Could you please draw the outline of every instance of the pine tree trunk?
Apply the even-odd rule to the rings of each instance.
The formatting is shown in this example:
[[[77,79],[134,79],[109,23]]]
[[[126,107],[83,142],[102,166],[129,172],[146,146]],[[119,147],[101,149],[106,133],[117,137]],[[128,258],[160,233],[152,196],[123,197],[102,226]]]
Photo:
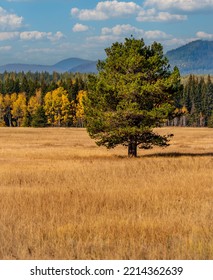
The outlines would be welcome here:
[[[131,141],[128,145],[128,157],[137,157],[137,147],[136,143],[132,142]]]

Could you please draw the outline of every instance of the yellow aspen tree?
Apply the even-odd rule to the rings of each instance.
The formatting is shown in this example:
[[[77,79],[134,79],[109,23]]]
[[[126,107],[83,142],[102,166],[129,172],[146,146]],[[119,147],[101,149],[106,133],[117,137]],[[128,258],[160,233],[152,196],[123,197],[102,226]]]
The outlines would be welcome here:
[[[11,101],[11,96],[8,94],[7,93],[4,97],[4,101],[5,107],[10,106],[11,106],[12,102]]]
[[[61,126],[62,114],[62,97],[64,89],[60,87],[61,88],[58,88],[52,92],[52,98],[54,113],[54,126],[58,126],[59,127]]]
[[[84,112],[83,99],[86,97],[87,93],[86,91],[82,90],[81,89],[78,93],[77,97],[76,98],[77,101],[76,110],[75,122],[77,126],[83,127],[84,125]]]
[[[27,105],[27,109],[30,115],[33,115],[36,111],[40,105],[36,96],[34,96],[30,97],[30,98]]]
[[[61,124],[64,126],[68,126],[69,122],[71,118],[71,106],[70,102],[68,98],[68,94],[67,93],[63,93],[65,94],[62,94],[61,101]]]
[[[52,102],[52,92],[47,92],[44,98],[44,106],[45,114],[47,117],[47,122],[48,124],[53,126],[54,122],[54,112]]]
[[[24,93],[20,93],[19,92],[18,97],[14,103],[13,101],[12,108],[12,115],[15,120],[16,120],[17,126],[23,126],[24,122],[24,118],[26,117],[27,109],[26,101],[26,97]]]
[[[38,103],[39,103],[40,106],[42,103],[42,94],[41,89],[36,89],[35,95]]]
[[[3,94],[0,93],[0,106],[4,104],[4,98]]]
[[[44,108],[48,123],[49,124],[53,126],[64,126],[68,125],[68,123],[72,116],[71,113],[71,104],[68,98],[68,94],[66,90],[65,91],[63,87],[59,87],[53,91],[46,94],[44,98]]]
[[[16,101],[18,97],[17,93],[12,93],[10,97],[11,106],[15,101]]]

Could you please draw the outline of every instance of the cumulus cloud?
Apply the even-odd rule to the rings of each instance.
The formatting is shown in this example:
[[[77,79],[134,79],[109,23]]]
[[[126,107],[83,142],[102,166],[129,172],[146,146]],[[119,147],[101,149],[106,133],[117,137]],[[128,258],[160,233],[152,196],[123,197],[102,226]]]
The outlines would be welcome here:
[[[88,30],[90,28],[86,25],[84,25],[82,24],[78,23],[74,25],[72,29],[74,33],[75,32],[83,32]]]
[[[66,37],[65,36],[61,31],[60,31],[58,31],[54,34],[52,34],[52,33],[46,37],[50,40],[50,41],[55,42],[60,40]]]
[[[129,24],[124,24],[122,25],[117,25],[111,28],[106,27],[102,28],[101,34],[104,35],[112,34],[115,35],[128,35],[138,34],[143,35],[144,33],[145,32],[141,29],[139,29]]]
[[[174,21],[178,21],[187,20],[187,16],[185,15],[172,14],[168,12],[160,12],[155,9],[155,8],[151,8],[153,9],[141,10],[139,13],[136,19],[141,22],[163,22]]]
[[[104,20],[109,19],[114,17],[118,17],[129,16],[137,13],[141,8],[140,6],[133,2],[120,2],[116,0],[112,0],[114,1],[108,1],[100,2],[96,5],[95,9],[83,9],[81,10],[77,8],[73,8],[71,9],[71,13],[74,17],[75,16],[81,20]]]
[[[123,38],[132,35],[137,38],[139,38],[143,37],[144,39],[151,40],[157,40],[155,39],[161,40],[165,40],[170,39],[173,37],[171,35],[159,30],[154,30],[146,31],[142,29],[136,27],[129,24],[124,24],[120,25],[117,25],[111,28],[107,27],[102,28],[100,36],[87,37],[87,41],[89,42],[104,43],[108,43],[116,41],[123,41]]]
[[[19,28],[23,25],[23,17],[18,16],[15,14],[7,12],[6,10],[1,7],[0,8],[0,30],[13,30]]]
[[[174,0],[146,0],[144,4],[145,7],[155,7],[160,10],[174,10],[189,11],[193,11],[207,9],[213,9],[213,0]]]
[[[23,40],[39,40],[50,37],[52,33],[51,32],[45,33],[47,32],[31,31],[23,31],[25,32],[21,32],[20,35],[20,39]]]
[[[213,38],[213,34],[211,34],[201,31],[200,31],[196,33],[196,35],[199,39],[203,39],[212,40]]]
[[[64,35],[59,31],[54,34],[52,32],[48,32],[32,31],[26,31],[24,32],[20,32],[20,39],[23,40],[40,40],[47,39],[51,41],[57,41],[64,37]]]
[[[124,34],[126,36],[131,35],[135,35],[138,37],[142,36],[147,39],[166,39],[171,38],[171,35],[167,34],[164,32],[159,30],[155,30],[145,31],[142,29],[136,28],[136,27],[129,24],[123,25],[117,25],[111,28],[107,28],[107,27],[102,28],[101,36],[111,35],[115,35],[118,36],[122,35],[121,39],[122,38]]]
[[[79,9],[75,7],[71,9],[71,14],[76,17],[80,20],[107,20],[111,18],[127,17],[131,16],[135,16],[137,21],[146,22],[159,22],[178,21],[182,21],[187,19],[187,15],[172,13],[166,10],[171,7],[175,3],[182,0],[172,1],[168,0],[164,2],[164,1],[160,0],[159,4],[157,0],[146,0],[144,5],[139,5],[134,2],[120,2],[116,0],[112,0],[114,1],[109,1],[99,2],[94,9]]]
[[[0,32],[0,41],[2,41],[18,39],[25,41],[30,40],[45,40],[47,39],[53,42],[56,41],[57,41],[64,37],[64,35],[59,31],[54,34],[51,32],[30,31],[29,31],[25,31],[21,32]]]
[[[19,34],[21,33],[18,32],[0,32],[0,41],[13,40],[19,38]]]
[[[144,34],[144,36],[145,38],[150,40],[154,40],[158,39],[159,40],[163,40],[168,39],[172,37],[171,35],[159,30],[149,30],[151,31],[146,31]]]

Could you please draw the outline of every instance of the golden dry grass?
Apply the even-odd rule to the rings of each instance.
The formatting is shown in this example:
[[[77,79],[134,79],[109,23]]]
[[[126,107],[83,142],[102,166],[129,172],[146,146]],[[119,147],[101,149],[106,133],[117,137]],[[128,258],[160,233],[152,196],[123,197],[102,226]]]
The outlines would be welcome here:
[[[130,159],[126,157],[127,152],[125,148],[121,147],[109,151],[104,148],[97,147],[89,137],[84,129],[63,129],[4,128],[0,128],[0,259],[213,259],[213,130],[205,128],[161,128],[162,133],[175,133],[170,147],[163,150],[158,148],[148,151],[139,151],[140,158]]]

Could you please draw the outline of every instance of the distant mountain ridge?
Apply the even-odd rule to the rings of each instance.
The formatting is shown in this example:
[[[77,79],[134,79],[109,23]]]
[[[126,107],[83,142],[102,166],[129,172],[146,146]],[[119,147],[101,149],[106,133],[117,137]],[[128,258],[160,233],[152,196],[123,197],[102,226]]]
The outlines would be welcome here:
[[[34,72],[32,73],[39,72],[47,72],[51,73],[55,71],[56,72],[61,72],[59,73],[68,72],[78,72],[83,73],[92,72],[96,73],[97,71],[96,67],[97,61],[87,60],[79,58],[70,58],[60,61],[53,65],[46,65],[26,64],[18,64],[20,63],[14,64],[8,64],[0,66],[0,73],[2,73],[6,71],[9,72]]]
[[[213,41],[196,40],[189,43],[176,49],[167,52],[165,56],[169,59],[169,64],[170,62],[171,67],[177,66],[179,69],[181,73],[181,75],[190,74],[213,74]]]
[[[96,63],[95,61],[87,60],[79,58],[69,58],[64,60],[63,60],[53,65],[52,67],[59,69],[61,69],[61,71],[68,71],[72,72],[74,68],[79,67],[81,67],[82,70],[87,64],[92,63],[96,65]]]
[[[192,74],[213,74],[213,41],[198,40],[189,43],[176,49],[167,52],[165,55],[169,60],[171,67],[177,66],[179,68],[181,75]],[[93,73],[97,73],[97,61],[89,60],[79,58],[71,57],[73,58],[64,59],[53,65],[46,65],[24,64],[8,64],[0,66],[0,73],[7,72],[38,72],[47,72],[51,73],[55,71],[61,73],[66,72]]]

